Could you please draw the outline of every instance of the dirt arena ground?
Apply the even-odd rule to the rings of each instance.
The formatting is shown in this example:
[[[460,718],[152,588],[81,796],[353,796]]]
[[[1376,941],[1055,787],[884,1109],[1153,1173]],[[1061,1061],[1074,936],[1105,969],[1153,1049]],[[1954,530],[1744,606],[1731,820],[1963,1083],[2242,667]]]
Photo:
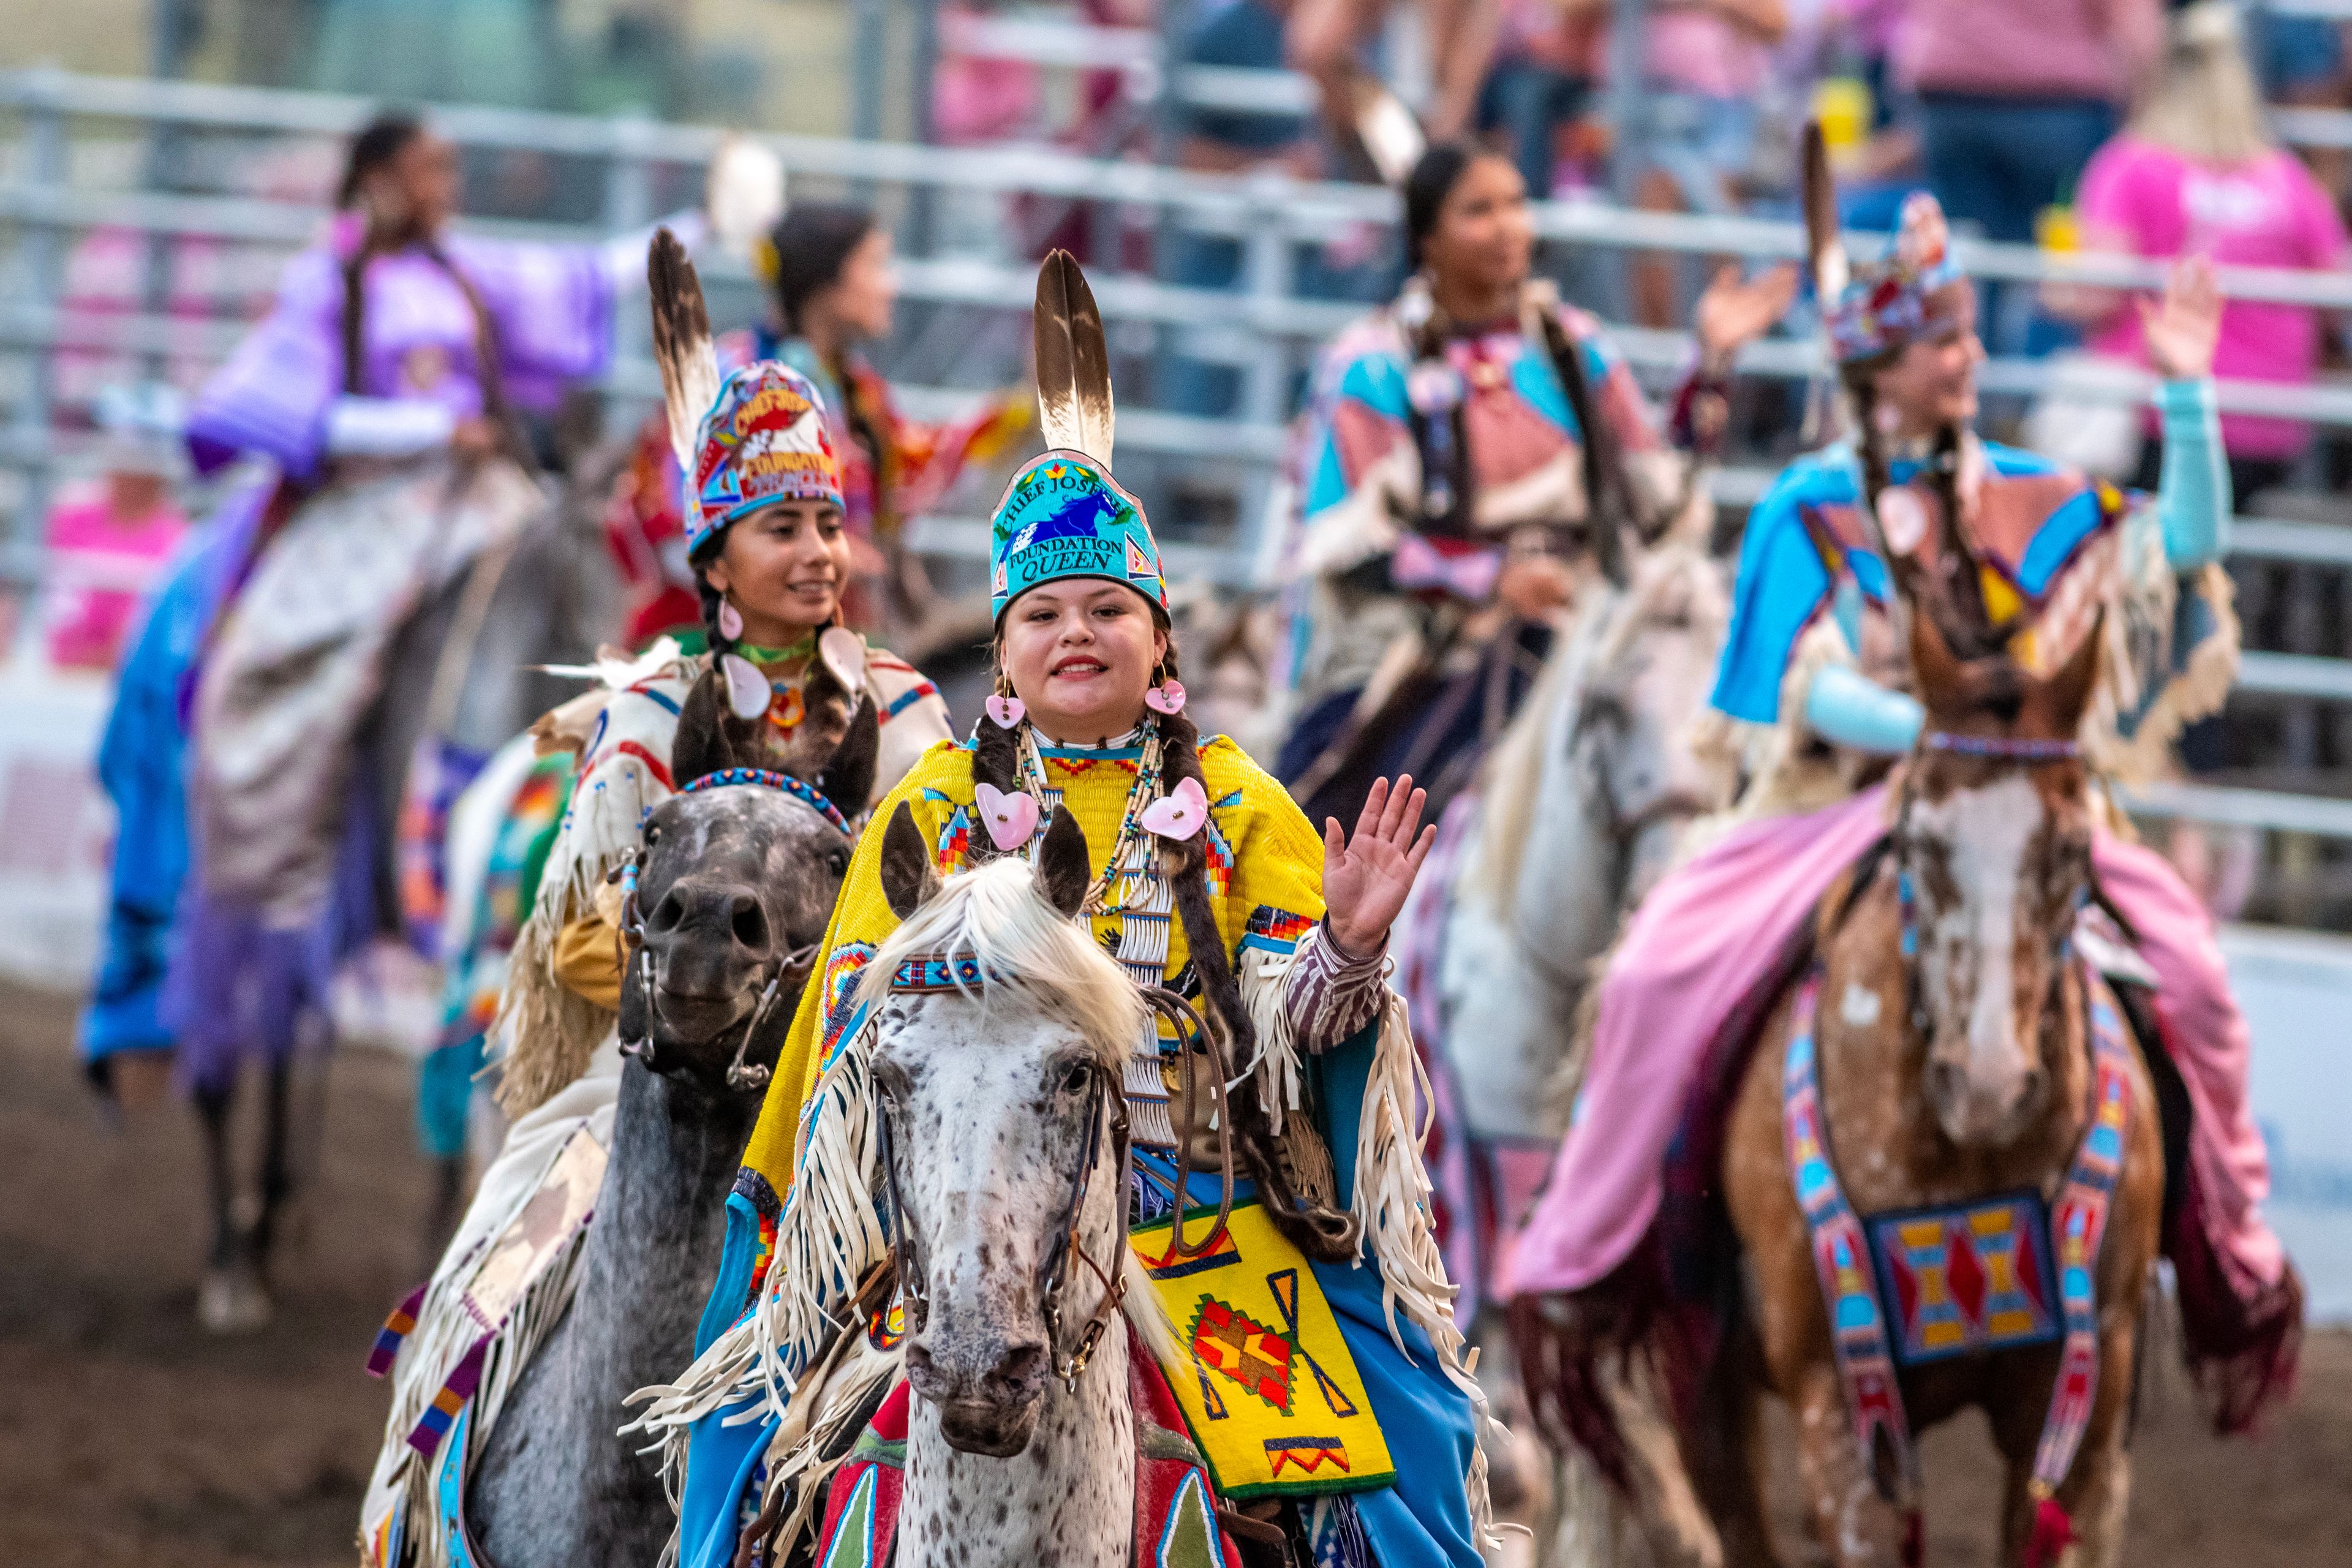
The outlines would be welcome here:
[[[410,1131],[410,1071],[392,1058],[353,1055],[336,1063],[327,1098],[320,1173],[304,1218],[307,1236],[284,1262],[278,1322],[253,1339],[216,1341],[194,1326],[194,1285],[203,1252],[201,1159],[192,1121],[175,1106],[116,1129],[99,1119],[69,1057],[70,1009],[53,999],[0,988],[0,1563],[21,1568],[105,1568],[167,1563],[178,1568],[348,1563],[358,1504],[383,1421],[383,1396],[360,1368],[380,1315],[418,1277],[426,1175]],[[2301,1568],[2352,1559],[2352,1333],[2312,1335],[2297,1400],[2255,1441],[2217,1444],[2200,1428],[2184,1375],[2171,1369],[2149,1389],[2136,1447],[2137,1483],[2125,1561],[2135,1568]],[[1963,1425],[1931,1435],[1923,1450],[1930,1479],[1930,1563],[1990,1563],[1995,1475],[1980,1435]]]

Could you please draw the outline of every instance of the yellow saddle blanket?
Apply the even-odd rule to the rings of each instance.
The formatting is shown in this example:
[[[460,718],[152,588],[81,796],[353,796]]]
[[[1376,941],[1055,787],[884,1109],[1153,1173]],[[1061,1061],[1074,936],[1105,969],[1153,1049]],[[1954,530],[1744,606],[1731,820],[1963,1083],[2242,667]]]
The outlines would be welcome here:
[[[1274,1225],[1259,1203],[1235,1205],[1225,1233],[1205,1255],[1176,1258],[1173,1219],[1133,1229],[1129,1238],[1173,1327],[1184,1358],[1163,1369],[1221,1494],[1234,1499],[1355,1491],[1388,1485],[1396,1478],[1393,1464],[1354,1358],[1307,1258]],[[1188,1215],[1186,1242],[1196,1246],[1214,1214],[1211,1208]]]

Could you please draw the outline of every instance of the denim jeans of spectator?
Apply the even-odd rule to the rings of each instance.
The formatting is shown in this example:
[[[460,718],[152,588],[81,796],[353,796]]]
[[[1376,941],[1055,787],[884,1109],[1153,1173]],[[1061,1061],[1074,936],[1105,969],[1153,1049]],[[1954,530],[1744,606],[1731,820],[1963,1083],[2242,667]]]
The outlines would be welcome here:
[[[2116,110],[2103,100],[2007,99],[1986,96],[1923,92],[1920,98],[1926,178],[1955,226],[1971,226],[1986,238],[2005,243],[2032,243],[2037,215],[2046,206],[2072,200],[2076,182],[2091,156],[2116,131]],[[2056,335],[2034,323],[2030,292],[2018,292],[2014,302],[2002,299],[2005,289],[1985,283],[1980,296],[1986,342],[1995,353],[2015,353],[2056,345]]]
[[[1481,133],[1499,132],[1533,199],[1548,198],[1554,185],[1557,131],[1580,115],[1591,87],[1588,80],[1528,59],[1504,59],[1496,63],[1482,88],[1475,119]]]
[[[1400,266],[1385,255],[1355,265],[1335,266],[1318,245],[1295,247],[1291,289],[1297,298],[1373,304],[1391,298],[1402,283]],[[1182,353],[1181,333],[1177,350],[1165,361],[1165,379],[1160,404],[1171,411],[1206,417],[1234,417],[1240,414],[1244,375],[1240,365],[1202,360]],[[1244,285],[1244,249],[1241,240],[1224,236],[1180,232],[1173,237],[1172,282],[1186,287],[1239,293]],[[1285,391],[1284,417],[1298,405],[1307,372],[1302,369]]]
[[[1243,385],[1240,366],[1199,360],[1178,352],[1171,354],[1165,364],[1167,382],[1160,402],[1171,411],[1207,417],[1228,417],[1236,413]],[[1172,237],[1173,257],[1171,281],[1182,287],[1233,291],[1240,287],[1244,251],[1239,240],[1223,236],[1181,232]]]

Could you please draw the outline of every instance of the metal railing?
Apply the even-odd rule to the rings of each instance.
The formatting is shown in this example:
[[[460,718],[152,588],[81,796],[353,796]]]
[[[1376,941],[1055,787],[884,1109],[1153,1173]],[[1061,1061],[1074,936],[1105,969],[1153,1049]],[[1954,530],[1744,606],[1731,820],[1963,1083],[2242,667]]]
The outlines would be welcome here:
[[[1261,498],[1283,454],[1290,384],[1316,343],[1360,311],[1357,306],[1290,296],[1296,253],[1347,225],[1396,223],[1394,195],[1366,186],[1301,182],[1273,174],[1222,176],[1037,148],[957,149],[871,141],[762,136],[793,178],[929,191],[1038,196],[1166,216],[1191,231],[1233,237],[1244,247],[1244,292],[1214,291],[1113,270],[1097,274],[1097,295],[1113,329],[1179,328],[1187,356],[1238,366],[1244,384],[1239,419],[1209,419],[1129,405],[1122,407],[1122,446],[1232,474]],[[12,417],[0,436],[0,464],[23,469],[36,499],[60,457],[51,355],[58,349],[210,358],[227,353],[243,326],[132,311],[84,316],[59,307],[66,235],[100,226],[293,248],[314,238],[325,214],[314,205],[226,195],[79,188],[68,182],[69,134],[95,121],[201,131],[343,135],[375,108],[354,97],[31,72],[0,73],[0,112],[18,117],[22,149],[0,188],[0,223],[14,228],[21,293],[0,310],[0,352],[25,361]],[[456,105],[434,111],[437,126],[461,143],[601,158],[607,166],[605,214],[599,226],[480,224],[484,230],[549,238],[592,239],[646,221],[656,169],[705,163],[723,135],[713,128]],[[1797,226],[1766,220],[1638,213],[1592,201],[1538,205],[1539,232],[1580,246],[1769,258],[1801,254]],[[2138,801],[2149,811],[2352,838],[2352,802],[2180,785]],[[923,304],[1025,312],[1034,289],[1030,266],[967,255],[916,255],[900,262],[904,296]],[[2161,281],[2160,266],[2128,258],[2049,256],[2032,247],[1962,242],[1964,261],[1983,277],[2145,288]],[[2352,528],[2244,518],[2233,535],[2237,554],[2312,565],[2352,566]],[[2352,662],[2304,655],[2249,654],[2242,689],[2296,700],[2352,701]],[[2352,427],[2352,388],[2223,384],[2222,407]],[[2352,309],[2352,277],[2225,268],[2220,284],[2231,297]],[[1247,526],[1224,548],[1170,547],[1171,567],[1239,585],[1249,581],[1261,551]],[[1744,374],[1797,380],[1821,373],[1814,343],[1792,339],[1754,344],[1739,365]],[[1690,359],[1688,334],[1616,328],[1612,336],[1637,368],[1671,373]],[[965,554],[985,543],[974,520],[929,519],[916,535],[919,547]],[[1988,389],[2030,395],[2052,384],[2047,365],[2000,359],[1984,367]],[[604,384],[618,399],[650,399],[658,388],[648,362],[624,354]],[[2147,396],[2146,377],[2124,374],[2068,387],[2075,395],[2131,404]],[[1717,475],[1717,496],[1738,505],[1759,495],[1769,471],[1736,466]],[[970,391],[914,387],[902,393],[910,413],[936,415],[973,397]],[[7,565],[20,576],[33,569],[27,500]],[[719,264],[713,281],[745,280]]]

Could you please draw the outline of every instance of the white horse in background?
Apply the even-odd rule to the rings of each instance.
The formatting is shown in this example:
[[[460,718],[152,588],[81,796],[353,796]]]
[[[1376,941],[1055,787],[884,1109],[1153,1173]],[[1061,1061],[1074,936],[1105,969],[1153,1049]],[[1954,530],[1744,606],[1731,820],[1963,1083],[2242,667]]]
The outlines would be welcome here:
[[[1594,963],[1612,943],[1623,917],[1667,868],[1689,824],[1729,804],[1730,770],[1704,755],[1696,737],[1727,626],[1730,605],[1725,567],[1695,544],[1673,539],[1633,555],[1622,587],[1602,582],[1590,594],[1489,762],[1446,911],[1437,973],[1446,1054],[1472,1138],[1551,1147],[1566,1129],[1554,1092]]]

